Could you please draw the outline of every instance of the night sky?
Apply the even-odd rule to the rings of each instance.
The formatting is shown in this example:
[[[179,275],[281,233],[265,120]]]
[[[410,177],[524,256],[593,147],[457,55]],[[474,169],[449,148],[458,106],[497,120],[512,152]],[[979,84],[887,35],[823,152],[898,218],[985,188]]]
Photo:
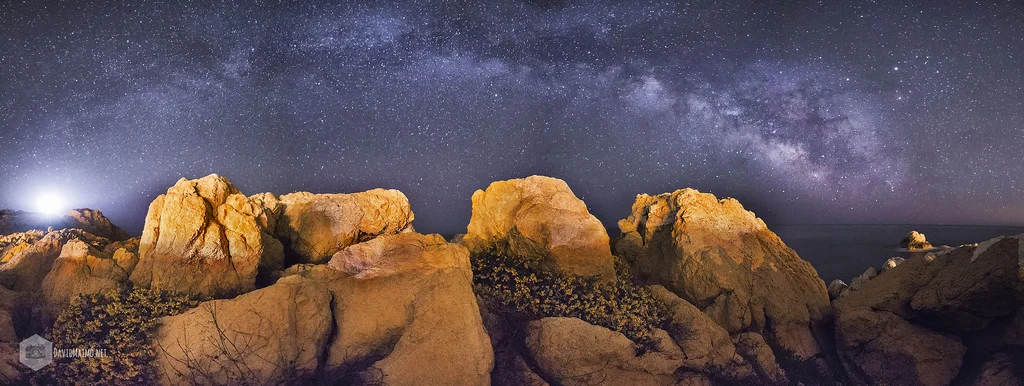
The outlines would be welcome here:
[[[424,1],[346,5],[264,1],[248,5],[172,2],[55,2],[33,0],[0,2],[0,208],[29,209],[37,196],[57,192],[73,207],[96,207],[133,233],[140,232],[148,203],[178,179],[220,173],[245,192],[354,192],[376,187],[399,188],[411,199],[418,231],[452,233],[466,230],[472,192],[496,180],[543,174],[564,179],[606,225],[626,216],[635,195],[691,187],[738,199],[772,224],[886,223],[1024,224],[1024,1],[865,1],[549,2],[544,1],[436,2]]]

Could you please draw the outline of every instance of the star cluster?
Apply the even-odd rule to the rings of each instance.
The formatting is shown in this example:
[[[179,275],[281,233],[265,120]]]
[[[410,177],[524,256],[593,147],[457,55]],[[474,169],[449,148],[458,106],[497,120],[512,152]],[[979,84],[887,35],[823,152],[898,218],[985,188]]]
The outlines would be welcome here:
[[[212,2],[88,2],[12,1],[0,6],[0,207],[27,208],[41,190],[61,190],[75,206],[97,207],[131,230],[141,229],[148,202],[179,178],[218,173],[231,179],[244,192],[352,192],[377,187],[398,188],[411,198],[419,230],[456,234],[468,223],[471,193],[495,180],[542,174],[563,178],[608,226],[627,214],[634,195],[691,187],[739,199],[771,223],[937,223],[1024,224],[1024,75],[1024,4],[1018,1],[943,2],[879,1],[815,1],[775,2],[726,0],[679,2],[423,1],[338,4],[303,1]]]

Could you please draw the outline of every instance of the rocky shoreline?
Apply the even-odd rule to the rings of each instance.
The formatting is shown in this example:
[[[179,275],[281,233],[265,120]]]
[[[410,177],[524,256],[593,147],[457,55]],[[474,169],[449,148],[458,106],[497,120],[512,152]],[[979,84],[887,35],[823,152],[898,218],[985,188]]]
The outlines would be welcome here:
[[[905,260],[894,258],[847,283],[835,281],[827,287],[815,270],[738,201],[688,189],[654,195],[639,194],[628,217],[619,221],[621,235],[613,239],[563,180],[539,176],[496,182],[474,194],[467,232],[452,239],[415,232],[409,200],[400,191],[380,189],[350,194],[242,194],[224,177],[213,175],[194,180],[182,179],[151,203],[141,238],[131,238],[96,210],[75,210],[62,219],[44,221],[23,212],[0,211],[0,382],[11,383],[62,381],[61,365],[93,375],[164,384],[276,384],[283,383],[475,385],[715,385],[719,384],[812,385],[1024,385],[1024,236],[1004,237],[954,248],[933,248],[919,232],[908,235],[902,247],[924,251]],[[180,310],[152,313],[152,328],[141,332],[148,355],[133,359],[144,369],[127,375],[119,359],[60,361],[37,373],[19,363],[19,342],[34,334],[56,339],[72,315],[110,293],[138,290],[180,294],[195,299]]]

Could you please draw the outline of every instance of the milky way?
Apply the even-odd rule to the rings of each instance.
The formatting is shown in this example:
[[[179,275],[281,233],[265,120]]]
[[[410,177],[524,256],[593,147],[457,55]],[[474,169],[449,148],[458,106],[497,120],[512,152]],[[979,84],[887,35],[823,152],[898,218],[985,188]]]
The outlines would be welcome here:
[[[563,178],[608,226],[627,214],[634,195],[691,187],[739,199],[771,223],[929,223],[1024,224],[1024,32],[1024,5],[1018,1],[962,2],[730,2],[405,2],[339,6],[309,2],[261,2],[245,5],[174,2],[112,6],[106,3],[25,1],[0,5],[0,207],[25,208],[43,191],[60,190],[74,206],[97,207],[134,232],[140,230],[148,202],[179,178],[218,173],[229,178],[244,192],[352,192],[377,187],[399,188],[411,198],[419,230],[456,234],[468,223],[471,193],[495,180],[542,174]]]

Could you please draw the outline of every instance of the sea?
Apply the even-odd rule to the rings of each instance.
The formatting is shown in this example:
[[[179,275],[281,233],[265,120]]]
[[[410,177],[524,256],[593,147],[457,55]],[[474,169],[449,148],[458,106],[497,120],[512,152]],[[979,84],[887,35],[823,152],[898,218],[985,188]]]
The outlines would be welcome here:
[[[872,266],[879,268],[888,258],[896,256],[907,258],[913,253],[900,248],[899,243],[910,231],[915,230],[924,234],[929,242],[935,246],[948,245],[954,247],[961,245],[981,242],[1001,235],[1008,236],[1024,234],[1024,227],[943,225],[798,225],[780,226],[770,227],[787,245],[798,253],[800,257],[811,263],[826,284],[835,279],[840,279],[848,283],[854,277],[859,275]]]

